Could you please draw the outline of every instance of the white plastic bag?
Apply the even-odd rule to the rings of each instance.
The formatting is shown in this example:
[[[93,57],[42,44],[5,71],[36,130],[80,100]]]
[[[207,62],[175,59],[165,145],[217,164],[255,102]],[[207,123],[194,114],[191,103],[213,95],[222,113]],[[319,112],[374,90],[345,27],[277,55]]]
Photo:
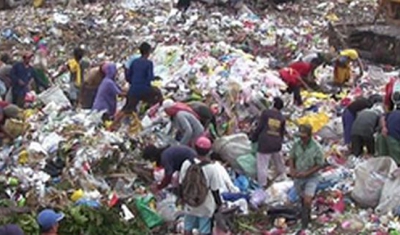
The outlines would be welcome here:
[[[176,206],[176,196],[172,195],[173,194],[168,194],[166,198],[161,201],[157,203],[157,211],[160,216],[167,222],[171,222],[175,221],[178,216],[178,213],[179,211]]]
[[[378,206],[375,208],[376,213],[381,215],[386,214],[392,211],[399,206],[400,206],[400,176],[396,176],[398,177],[388,179],[385,183],[383,187],[381,195]]]
[[[355,176],[356,176],[354,188],[351,195],[354,200],[362,206],[375,208],[377,206],[380,199],[383,186],[386,181],[391,173],[397,168],[397,164],[389,157],[379,157],[370,159],[360,164],[355,170]]]

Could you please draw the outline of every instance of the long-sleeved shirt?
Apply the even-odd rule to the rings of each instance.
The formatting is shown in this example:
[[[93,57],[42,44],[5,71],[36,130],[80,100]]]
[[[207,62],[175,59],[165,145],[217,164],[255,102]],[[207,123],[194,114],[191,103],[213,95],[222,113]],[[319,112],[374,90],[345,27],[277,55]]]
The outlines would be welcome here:
[[[141,97],[151,90],[151,83],[154,79],[153,66],[153,62],[144,57],[140,57],[132,62],[129,69],[126,74],[127,79],[130,84],[129,95],[136,97]]]
[[[36,83],[38,86],[47,87],[41,80],[37,78],[35,73],[33,67],[29,66],[26,66],[23,62],[19,62],[15,64],[14,65],[10,73],[11,79],[11,83],[13,90],[12,90],[14,94],[19,95],[25,95],[29,90],[29,84],[33,78]]]
[[[204,128],[198,119],[192,114],[188,112],[184,111],[179,111],[175,116],[173,120],[175,126],[182,135],[182,137],[180,141],[181,144],[186,145],[190,144],[191,142],[204,133]]]

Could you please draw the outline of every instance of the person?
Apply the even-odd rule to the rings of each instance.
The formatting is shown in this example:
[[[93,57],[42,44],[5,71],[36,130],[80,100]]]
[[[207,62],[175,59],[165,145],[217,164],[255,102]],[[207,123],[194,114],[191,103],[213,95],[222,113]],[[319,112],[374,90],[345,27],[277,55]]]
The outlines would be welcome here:
[[[81,108],[84,109],[91,109],[93,106],[94,101],[99,87],[105,76],[104,72],[103,71],[103,66],[108,62],[104,62],[99,65],[92,67],[87,73],[84,77],[84,79],[81,90],[81,95],[80,99],[81,103]]]
[[[96,94],[92,109],[94,110],[101,111],[105,110],[106,112],[104,115],[104,120],[111,120],[114,115],[115,115],[117,107],[117,96],[121,94],[121,90],[116,83],[115,79],[117,74],[117,66],[113,63],[106,63],[103,67],[103,72],[105,76],[100,85]]]
[[[312,127],[307,124],[299,126],[299,135],[300,139],[296,141],[291,149],[289,163],[291,177],[294,178],[294,185],[298,194],[300,196],[302,205],[301,216],[301,224],[303,230],[307,229],[310,220],[310,216],[312,201],[315,195],[318,183],[319,183],[319,176],[318,171],[324,166],[324,157],[321,146],[312,138]]]
[[[353,83],[356,84],[359,78],[361,78],[363,74],[363,66],[358,53],[356,50],[352,49],[347,49],[340,52],[338,57],[335,59],[334,64],[334,85],[341,87],[342,86],[350,80],[352,76],[352,70],[351,63],[356,62],[360,70],[360,74],[355,78]]]
[[[23,60],[14,64],[10,73],[11,77],[12,97],[12,103],[15,104],[21,108],[24,108],[25,104],[25,95],[29,92],[31,83],[33,78],[36,84],[40,87],[47,88],[48,86],[41,81],[41,80],[37,78],[33,68],[31,65],[31,61],[33,54],[29,52],[23,53]]]
[[[351,146],[352,154],[357,157],[361,156],[363,152],[364,147],[366,147],[368,156],[373,156],[375,153],[375,140],[374,135],[378,129],[382,114],[384,113],[383,108],[380,104],[376,104],[371,108],[365,109],[359,112],[352,126],[351,133]]]
[[[379,156],[389,156],[400,166],[400,124],[399,126],[400,120],[400,106],[396,106],[393,110],[385,114],[381,119],[381,124],[382,128],[381,133],[377,138],[377,148]]]
[[[2,54],[0,58],[0,81],[2,84],[0,85],[4,87],[4,88],[0,94],[3,97],[11,86],[11,69],[12,71],[11,59],[9,55],[5,53],[6,54]]]
[[[169,146],[158,148],[153,145],[149,145],[144,148],[142,158],[149,161],[157,163],[156,165],[164,168],[164,177],[159,184],[155,183],[150,187],[154,194],[168,186],[171,182],[174,173],[180,171],[182,165],[185,161],[189,159],[193,160],[197,155],[195,151],[191,148],[186,146]]]
[[[200,235],[204,235],[211,234],[212,230],[212,218],[215,212],[221,207],[222,203],[219,190],[223,187],[223,184],[218,170],[213,163],[211,163],[208,156],[211,150],[212,145],[210,140],[205,137],[199,137],[194,144],[197,156],[193,161],[187,160],[184,162],[181,168],[179,182],[182,189],[181,191],[184,204],[185,215],[184,218],[184,235],[193,235],[193,229],[197,229]],[[188,202],[186,202],[185,198],[193,195],[185,195],[187,192],[184,187],[187,180],[186,177],[190,177],[194,175],[189,175],[192,164],[198,164],[200,167],[205,179],[205,185],[207,189],[206,196],[203,203],[196,207],[190,206]],[[194,183],[198,185],[198,182]]]
[[[298,61],[290,64],[288,67],[298,72],[301,78],[301,81],[304,81],[305,85],[303,84],[307,89],[313,88],[317,88],[317,85],[315,81],[314,73],[316,68],[317,68],[324,63],[324,60],[318,57],[313,59],[309,62],[302,61]]]
[[[18,225],[14,224],[8,224],[0,227],[0,235],[24,235],[24,233],[23,231]]]
[[[146,42],[141,44],[139,49],[142,57],[136,59],[132,62],[128,71],[126,79],[130,85],[129,92],[125,106],[123,107],[123,111],[128,113],[137,111],[136,109],[139,102],[143,101],[151,106],[157,103],[160,103],[162,99],[161,91],[157,88],[152,86],[151,83],[155,78],[153,72],[153,62],[149,58],[152,49],[150,45]]]
[[[391,78],[389,82],[386,84],[385,89],[385,95],[384,102],[386,111],[390,111],[395,110],[394,107],[400,104],[400,73],[398,76]]]
[[[285,103],[279,97],[275,97],[273,101],[273,108],[264,110],[261,115],[256,129],[251,139],[253,143],[258,142],[257,151],[257,178],[259,185],[263,187],[267,186],[268,177],[269,165],[270,160],[272,159],[278,172],[278,176],[285,175],[285,167],[283,158],[280,153],[282,148],[283,138],[286,131],[285,128],[285,119],[281,112],[281,111]]]
[[[178,130],[178,137],[180,144],[185,145],[190,145],[199,137],[204,134],[204,126],[200,123],[199,118],[195,112],[186,104],[177,102],[176,104],[172,99],[168,99],[163,101],[162,107],[167,115],[171,117],[173,126]]]
[[[45,209],[40,212],[37,217],[37,222],[39,226],[41,234],[42,235],[56,235],[58,234],[59,222],[64,218],[64,214],[60,213],[56,213],[54,210],[50,209]]]
[[[37,46],[38,48],[36,53],[35,54],[33,61],[34,72],[35,72],[37,78],[41,80],[41,82],[47,86],[50,86],[50,81],[49,79],[50,75],[48,71],[48,63],[47,58],[48,52],[47,47],[47,43],[43,39],[38,41]],[[36,85],[36,92],[40,92],[39,88]]]
[[[342,114],[342,121],[343,129],[344,143],[349,146],[351,142],[351,134],[352,126],[356,117],[359,112],[365,109],[370,108],[372,107],[372,103],[371,100],[365,97],[358,97],[345,108]]]
[[[214,130],[215,130],[217,137],[218,135],[218,131],[216,119],[215,115],[218,110],[214,108],[207,106],[205,103],[197,101],[193,101],[188,103],[188,105],[197,115],[202,125],[206,128],[212,125]]]
[[[67,71],[71,72],[70,73],[70,86],[69,97],[71,101],[75,106],[79,104],[80,92],[80,87],[81,89],[82,82],[84,79],[84,70],[86,66],[84,63],[83,59],[85,52],[83,49],[79,48],[75,48],[73,51],[73,58],[69,60],[65,66],[63,66],[59,72],[53,79],[56,79]]]

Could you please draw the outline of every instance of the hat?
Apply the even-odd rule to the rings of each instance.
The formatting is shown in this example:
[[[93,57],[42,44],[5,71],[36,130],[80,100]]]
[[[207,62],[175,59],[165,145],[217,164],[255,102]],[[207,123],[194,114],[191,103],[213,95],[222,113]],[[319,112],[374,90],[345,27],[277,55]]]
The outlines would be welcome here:
[[[167,109],[172,107],[173,105],[174,107],[175,102],[171,99],[167,99],[163,101],[162,106],[163,109]]]
[[[13,224],[10,224],[0,227],[0,235],[24,235],[24,233],[22,229],[17,225]]]
[[[201,136],[203,137],[200,137],[196,140],[195,145],[197,147],[203,149],[211,149],[212,145],[211,141],[207,137]]]
[[[49,209],[45,209],[38,214],[37,219],[38,224],[45,230],[49,230],[50,229],[54,226],[65,217],[63,213],[57,213],[53,210]]]
[[[299,130],[298,135],[301,137],[303,137],[307,136],[307,137],[312,135],[312,126],[308,124],[304,124],[299,126]]]

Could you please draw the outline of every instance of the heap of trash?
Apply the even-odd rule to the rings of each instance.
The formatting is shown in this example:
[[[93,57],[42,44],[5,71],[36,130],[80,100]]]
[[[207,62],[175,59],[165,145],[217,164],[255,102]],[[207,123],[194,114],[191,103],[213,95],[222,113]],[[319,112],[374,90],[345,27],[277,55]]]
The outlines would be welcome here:
[[[267,107],[271,97],[281,96],[286,104],[285,113],[289,121],[288,132],[294,133],[298,124],[312,124],[315,136],[323,146],[327,164],[318,187],[319,192],[313,207],[313,234],[400,234],[400,223],[396,220],[400,214],[397,192],[399,176],[396,163],[389,158],[375,158],[367,160],[347,159],[346,152],[340,141],[343,133],[340,114],[344,108],[342,101],[360,94],[382,93],[381,89],[392,75],[377,67],[371,66],[361,82],[365,84],[362,89],[348,89],[334,96],[321,92],[303,92],[305,110],[294,109],[290,96],[281,92],[286,86],[275,69],[277,64],[284,64],[297,59],[307,52],[329,50],[325,31],[329,22],[360,16],[371,20],[374,3],[369,1],[310,2],[282,5],[265,13],[245,4],[235,8],[235,16],[230,6],[209,8],[205,5],[194,3],[185,22],[167,1],[125,1],[121,3],[84,5],[80,8],[51,9],[23,7],[10,11],[0,12],[0,51],[12,52],[16,60],[22,51],[35,50],[35,36],[43,37],[49,49],[49,66],[54,73],[69,57],[74,47],[81,46],[87,51],[87,58],[93,65],[105,60],[119,63],[120,75],[117,82],[126,87],[122,72],[125,61],[137,52],[137,45],[144,41],[150,42],[155,48],[152,57],[155,67],[155,74],[162,79],[156,82],[166,97],[180,101],[197,100],[201,101],[210,100],[223,108],[224,112],[218,116],[219,132],[224,136],[215,141],[213,150],[221,156],[237,191],[224,193],[223,198],[228,207],[238,207],[220,227],[232,234],[289,234],[297,229],[298,209],[294,206],[298,199],[292,180],[288,179],[273,183],[266,191],[260,189],[255,181],[256,175],[255,152],[246,134],[262,109]],[[31,108],[24,111],[22,119],[13,121],[16,139],[4,144],[0,151],[0,224],[18,223],[27,234],[37,234],[38,227],[34,220],[36,211],[41,208],[50,207],[63,211],[67,217],[59,234],[130,234],[180,234],[183,228],[182,209],[175,204],[176,198],[172,192],[165,190],[159,195],[152,195],[148,189],[149,184],[163,178],[164,171],[141,159],[141,148],[146,144],[166,145],[174,141],[169,135],[169,124],[160,124],[158,120],[164,115],[161,110],[153,110],[112,132],[102,123],[102,113],[68,108],[68,101],[60,91],[69,81],[66,75],[53,86],[54,93],[32,93]],[[332,88],[325,82],[332,78],[332,68],[327,66],[316,71],[317,82],[328,91]],[[288,152],[294,140],[286,140],[283,152]]]

